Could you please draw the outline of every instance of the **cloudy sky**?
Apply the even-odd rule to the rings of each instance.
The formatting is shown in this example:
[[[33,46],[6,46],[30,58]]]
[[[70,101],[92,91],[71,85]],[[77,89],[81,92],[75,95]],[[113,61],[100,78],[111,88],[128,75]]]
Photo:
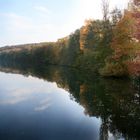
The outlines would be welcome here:
[[[93,18],[94,19],[101,18],[102,16],[101,5],[101,0],[0,0],[0,46],[19,44],[30,43],[49,41],[55,41],[59,38],[64,37],[83,25],[85,19]],[[128,0],[110,0],[110,9],[111,9],[116,6],[121,9],[123,9],[127,4]]]

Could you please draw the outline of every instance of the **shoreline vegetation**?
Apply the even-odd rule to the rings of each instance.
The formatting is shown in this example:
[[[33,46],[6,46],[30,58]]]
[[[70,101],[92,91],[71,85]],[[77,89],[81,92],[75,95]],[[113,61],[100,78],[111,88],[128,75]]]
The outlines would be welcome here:
[[[27,66],[31,65],[35,65],[39,67],[42,65],[57,65],[61,66],[72,67],[80,69],[85,70],[90,73],[97,73],[105,77],[127,77],[131,76],[138,77],[140,76],[140,0],[134,0],[129,3],[127,8],[123,12],[117,8],[115,8],[109,13],[109,4],[104,0],[103,1],[102,7],[103,9],[103,20],[94,20],[90,19],[85,21],[85,25],[78,29],[73,33],[66,37],[59,39],[55,42],[49,42],[29,44],[10,46],[0,48],[0,62],[3,66],[3,64],[21,64]]]

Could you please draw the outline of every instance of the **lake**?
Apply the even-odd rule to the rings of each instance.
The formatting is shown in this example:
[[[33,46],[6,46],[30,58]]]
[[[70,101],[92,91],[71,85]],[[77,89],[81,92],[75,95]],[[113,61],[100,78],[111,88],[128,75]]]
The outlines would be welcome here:
[[[0,140],[115,140],[136,139],[140,139],[140,90],[139,81],[133,81],[129,79],[107,79],[91,74],[72,69],[55,67],[41,68],[40,67],[34,68],[9,67],[0,67],[0,136]]]

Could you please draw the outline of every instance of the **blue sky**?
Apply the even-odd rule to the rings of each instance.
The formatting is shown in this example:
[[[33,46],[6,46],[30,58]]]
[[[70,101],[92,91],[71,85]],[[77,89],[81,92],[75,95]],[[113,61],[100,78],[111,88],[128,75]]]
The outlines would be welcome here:
[[[91,18],[95,19],[100,18],[102,17],[101,4],[101,0],[0,0],[0,30],[1,28],[0,37],[0,46],[19,44],[30,43],[49,41],[55,41],[59,38],[63,37],[69,34],[75,30],[75,29],[79,28],[84,24],[84,20],[87,19]],[[110,9],[111,9],[116,6],[117,6],[122,9],[122,8],[126,7],[128,0],[110,0]]]

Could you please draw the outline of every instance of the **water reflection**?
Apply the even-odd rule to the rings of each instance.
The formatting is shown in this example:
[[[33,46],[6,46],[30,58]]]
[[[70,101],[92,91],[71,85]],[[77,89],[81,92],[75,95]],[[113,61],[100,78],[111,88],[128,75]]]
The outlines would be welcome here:
[[[20,85],[16,81],[14,86],[9,87],[17,87],[12,90],[11,89],[9,95],[8,93],[7,88],[1,89],[2,92],[0,102],[1,105],[9,105],[21,103],[24,103],[24,110],[28,110],[31,111],[31,106],[33,111],[38,113],[48,111],[40,117],[49,123],[50,121],[49,127],[46,129],[47,131],[40,135],[48,139],[64,139],[97,140],[102,140],[131,139],[140,139],[140,95],[139,80],[132,82],[128,79],[104,79],[98,76],[84,72],[73,69],[53,67],[31,67],[15,66],[13,65],[9,67],[7,65],[0,68],[0,70],[6,72],[24,74],[22,75],[27,76],[31,75],[27,79],[23,77],[18,75],[17,78],[20,77]],[[54,132],[53,136],[45,133],[50,132]],[[1,79],[9,76],[2,77],[3,72],[0,76]],[[44,80],[40,80],[32,77],[37,77]],[[68,100],[70,96],[72,100]],[[54,126],[55,129],[50,127]],[[18,85],[20,89],[17,89]],[[43,118],[47,116],[47,119]],[[43,128],[41,131],[45,131]],[[6,96],[4,95],[6,91]],[[21,109],[21,106],[18,108]],[[43,123],[43,127],[45,127]],[[69,127],[65,126],[69,125]],[[46,82],[42,81],[45,80]],[[35,132],[36,130],[32,131]]]
[[[35,107],[35,109],[33,110],[37,111],[41,111],[45,110],[51,105],[50,100],[50,98],[47,98],[47,99],[40,101],[39,106]]]

